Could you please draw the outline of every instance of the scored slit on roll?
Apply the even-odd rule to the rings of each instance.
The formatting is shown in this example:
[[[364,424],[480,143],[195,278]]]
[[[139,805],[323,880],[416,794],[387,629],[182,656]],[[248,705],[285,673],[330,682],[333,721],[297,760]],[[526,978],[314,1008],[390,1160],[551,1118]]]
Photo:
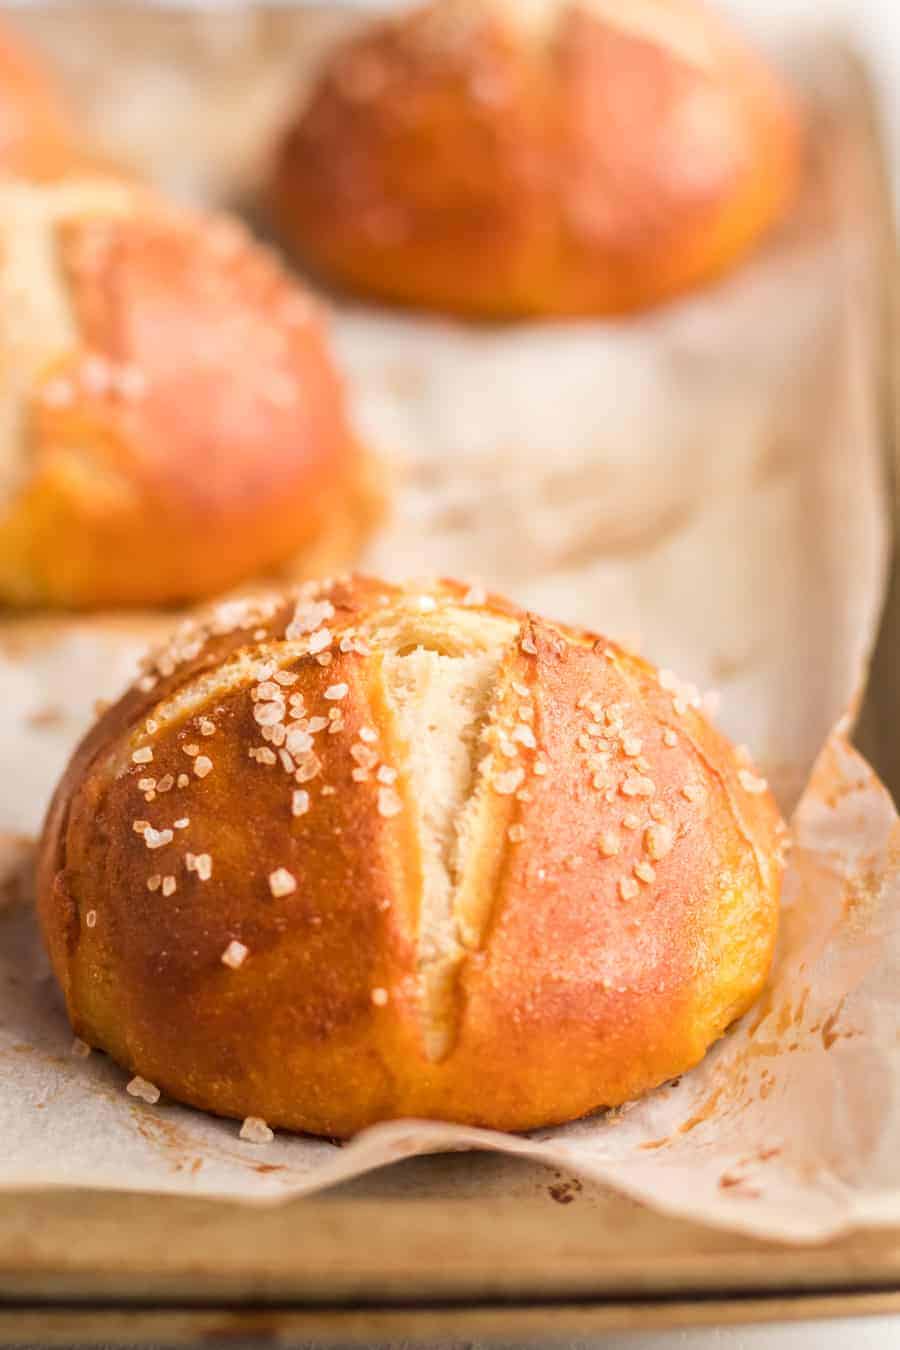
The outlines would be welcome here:
[[[456,973],[465,953],[460,910],[466,876],[472,860],[479,800],[485,786],[488,751],[485,732],[505,647],[516,631],[515,624],[503,625],[507,633],[487,636],[486,650],[473,653],[456,649],[470,624],[455,625],[443,615],[440,627],[422,620],[411,633],[407,631],[400,647],[384,657],[382,665],[387,693],[404,746],[407,790],[415,813],[421,880],[421,898],[417,927],[423,1038],[428,1059],[439,1060],[452,1048]]]

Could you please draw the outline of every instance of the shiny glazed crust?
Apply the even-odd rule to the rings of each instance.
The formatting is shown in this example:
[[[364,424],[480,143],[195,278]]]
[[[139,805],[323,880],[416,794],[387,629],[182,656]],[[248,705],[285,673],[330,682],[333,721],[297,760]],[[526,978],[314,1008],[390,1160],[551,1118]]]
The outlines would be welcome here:
[[[692,1066],[761,991],[776,934],[784,832],[773,798],[750,764],[697,712],[695,691],[618,647],[445,583],[424,591],[355,578],[215,612],[204,628],[185,628],[130,692],[100,719],[73,758],[48,815],[39,861],[39,914],[76,1034],[177,1099],[223,1115],[263,1117],[272,1125],[339,1137],[394,1116],[433,1117],[517,1131],[559,1122],[633,1098]],[[426,715],[418,748],[408,737],[388,677],[406,652],[416,665],[482,671],[483,696],[468,747],[470,772],[458,801],[423,804],[446,756],[460,750]],[[436,879],[452,883],[444,919]],[[440,809],[449,847],[436,856]],[[424,749],[425,776],[416,778],[416,749]],[[405,705],[417,714],[421,688]]]
[[[273,213],[285,239],[311,267],[344,288],[384,300],[476,317],[621,313],[652,305],[721,273],[746,252],[787,208],[798,180],[800,134],[793,102],[769,69],[697,0],[438,0],[422,9],[368,27],[337,50],[288,131],[276,157],[271,190]]]
[[[20,183],[0,184],[0,348],[4,357],[4,387],[0,397],[0,599],[13,604],[89,608],[173,603],[204,597],[321,546],[329,532],[356,544],[374,512],[318,307],[234,221],[176,210],[140,187],[119,181],[84,181],[37,187]]]

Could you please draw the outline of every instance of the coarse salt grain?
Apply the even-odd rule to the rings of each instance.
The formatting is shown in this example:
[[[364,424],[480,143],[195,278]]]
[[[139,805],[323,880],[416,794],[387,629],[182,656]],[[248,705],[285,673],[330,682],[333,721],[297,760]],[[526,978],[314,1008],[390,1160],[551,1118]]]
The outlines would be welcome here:
[[[262,727],[269,727],[282,721],[285,716],[285,704],[281,701],[272,701],[270,702],[259,702],[254,706],[253,717],[257,724]]]
[[[295,781],[302,784],[315,778],[321,770],[321,760],[311,751],[296,758]]]
[[[344,682],[328,686],[324,692],[324,697],[326,700],[335,701],[344,699],[349,691],[349,686]]]
[[[182,817],[174,821],[174,828],[179,829],[186,829],[190,824],[190,818],[186,817]]]
[[[72,1056],[78,1058],[87,1058],[91,1053],[91,1046],[83,1040],[77,1036],[73,1038],[70,1050]]]
[[[537,648],[532,638],[528,634],[521,639],[520,646],[523,652],[530,655],[537,655]]]
[[[156,788],[158,792],[163,794],[171,790],[175,782],[174,776],[170,774],[166,774],[157,781]]]
[[[493,775],[491,782],[494,791],[499,795],[512,795],[520,786],[524,778],[524,770],[519,766],[506,771]]]
[[[621,844],[619,837],[612,831],[604,831],[600,837],[598,845],[601,855],[608,858],[616,856],[620,852]]]
[[[678,744],[678,739],[676,733],[672,730],[667,728],[663,734],[663,742],[667,747],[672,748]]]
[[[238,1136],[243,1140],[255,1144],[263,1144],[270,1143],[274,1137],[274,1133],[262,1118],[254,1117],[246,1117],[243,1122]]]
[[[249,949],[242,943],[236,940],[231,940],[223,952],[220,959],[224,965],[234,970],[240,969],[249,954]]]
[[[655,879],[655,869],[648,863],[640,862],[634,866],[634,875],[640,881],[649,884]]]
[[[194,870],[199,880],[206,881],[210,879],[212,875],[212,860],[211,855],[207,853],[199,854],[194,857]]]
[[[622,741],[622,747],[624,754],[628,757],[634,758],[640,755],[643,744],[641,738],[634,736],[625,736]]]
[[[96,910],[90,909],[85,916],[85,924],[88,929],[92,929],[96,926],[97,920],[97,915]]]
[[[151,827],[149,827],[143,831],[143,837],[145,845],[149,850],[154,850],[162,848],[172,842],[174,835],[171,829],[156,830]]]
[[[374,1005],[378,1007],[385,1007],[389,1000],[388,991],[382,987],[375,987],[371,992],[371,1000]]]
[[[512,739],[531,749],[536,748],[537,744],[534,734],[530,727],[519,723],[514,729],[512,735]]]
[[[304,815],[309,811],[310,803],[310,797],[308,791],[301,789],[295,789],[292,795],[292,815],[295,817],[300,817]]]
[[[146,885],[148,891],[152,893],[157,891],[160,887],[162,883],[162,876],[159,874],[154,874],[148,878]]]
[[[623,795],[627,797],[649,797],[655,794],[655,786],[651,779],[641,775],[629,774],[622,783],[620,789]]]
[[[268,880],[271,893],[274,897],[279,898],[290,894],[296,891],[298,885],[295,878],[286,868],[278,868],[269,875]]]
[[[195,743],[189,743],[182,746],[182,750],[185,755],[189,757],[195,757],[199,755],[200,751],[199,745]]]
[[[522,842],[526,836],[526,831],[524,825],[517,823],[509,827],[507,833],[510,842],[515,843]]]
[[[131,758],[135,764],[142,764],[151,762],[153,759],[153,750],[149,747],[143,747],[134,751]]]
[[[162,894],[166,897],[170,896],[177,890],[177,883],[174,875],[168,875],[163,878],[162,885]]]
[[[382,765],[377,769],[376,777],[379,782],[383,784],[390,785],[396,781],[398,774],[396,769],[387,765]]]
[[[650,858],[654,860],[659,860],[667,856],[674,844],[674,832],[670,827],[658,824],[648,827],[644,836],[644,847]]]
[[[190,779],[186,773],[180,773],[177,778],[177,787],[182,788],[188,786]]]
[[[547,772],[547,765],[545,761],[541,759],[535,761],[533,768],[534,775],[541,776],[545,776]]]
[[[311,634],[308,640],[309,651],[312,655],[325,651],[331,644],[333,639],[330,630],[326,628],[322,628]]]
[[[380,815],[387,818],[393,817],[399,814],[402,810],[403,805],[402,800],[396,790],[389,786],[383,786],[379,788],[377,799],[377,808]]]
[[[356,743],[350,747],[350,755],[359,766],[363,769],[373,769],[376,765],[378,761],[378,755],[368,746],[361,743]]]
[[[213,763],[207,756],[199,756],[195,759],[194,766],[194,772],[197,777],[201,779],[207,776],[213,770]]]
[[[637,882],[631,878],[620,878],[618,885],[619,894],[623,900],[630,900],[635,898],[639,892],[639,887]]]
[[[768,787],[767,781],[763,778],[754,774],[745,768],[738,771],[738,778],[741,786],[748,794],[755,795],[759,795],[765,793]]]
[[[640,820],[638,816],[632,813],[629,813],[624,816],[622,821],[623,827],[629,830],[636,830],[640,824]]]
[[[358,733],[359,739],[370,744],[377,741],[377,734],[374,729],[367,727],[361,727]]]
[[[143,1101],[148,1104],[156,1104],[160,1098],[160,1089],[152,1083],[139,1076],[134,1076],[126,1086],[126,1092],[130,1095]]]
[[[202,736],[209,737],[215,734],[216,728],[215,724],[211,721],[207,719],[203,719],[200,723],[200,732]]]

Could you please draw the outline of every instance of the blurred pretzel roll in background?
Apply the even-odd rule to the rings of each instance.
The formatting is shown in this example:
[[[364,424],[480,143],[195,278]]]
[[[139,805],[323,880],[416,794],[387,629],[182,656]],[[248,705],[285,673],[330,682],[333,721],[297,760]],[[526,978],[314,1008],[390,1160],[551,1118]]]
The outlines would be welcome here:
[[[721,273],[744,254],[785,211],[797,185],[801,137],[792,98],[762,61],[699,0],[436,0],[427,6],[370,25],[338,46],[284,138],[275,162],[271,187],[272,210],[283,237],[312,269],[353,293],[462,315],[503,318],[621,313],[654,304]]]
[[[179,210],[138,186],[111,180],[72,180],[54,185],[0,183],[0,600],[12,605],[87,608],[174,603],[207,596],[263,570],[312,556],[336,566],[351,556],[375,508],[363,458],[348,423],[343,390],[328,349],[321,314],[314,302],[234,220]]]
[[[184,626],[78,748],[50,809],[39,860],[39,913],[76,1034],[178,1100],[225,1115],[262,1117],[274,1125],[341,1137],[392,1116],[434,1117],[508,1129],[539,1127],[629,1100],[693,1065],[762,989],[776,933],[784,833],[773,799],[749,762],[698,713],[696,691],[604,639],[561,627],[450,582],[421,588],[355,578],[306,587],[290,595],[223,605],[201,624]]]

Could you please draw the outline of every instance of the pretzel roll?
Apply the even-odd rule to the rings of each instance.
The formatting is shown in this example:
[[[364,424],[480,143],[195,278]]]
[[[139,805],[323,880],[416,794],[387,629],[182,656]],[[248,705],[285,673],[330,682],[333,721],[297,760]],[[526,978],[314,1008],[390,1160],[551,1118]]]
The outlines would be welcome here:
[[[331,359],[317,306],[234,221],[177,210],[142,188],[122,181],[87,180],[40,186],[13,181],[0,186],[0,600],[13,605],[89,608],[179,602],[210,595],[259,571],[321,549],[330,537],[343,541],[338,566],[353,548],[369,514],[361,457],[348,424],[342,386]]]
[[[371,25],[337,48],[289,129],[277,156],[271,190],[274,215],[285,238],[311,267],[351,291],[392,302],[478,317],[611,314],[651,305],[721,273],[753,246],[791,201],[797,179],[800,135],[792,99],[762,62],[699,0],[436,0],[427,6]]]
[[[357,578],[216,612],[205,627],[183,630],[127,695],[101,719],[77,752],[50,808],[39,863],[39,910],[46,941],[77,1035],[172,1097],[213,1112],[336,1137],[395,1116],[428,1117],[519,1130],[561,1122],[633,1098],[692,1065],[759,993],[769,968],[777,920],[784,829],[765,783],[697,711],[693,691],[618,647],[445,583],[422,590]]]

